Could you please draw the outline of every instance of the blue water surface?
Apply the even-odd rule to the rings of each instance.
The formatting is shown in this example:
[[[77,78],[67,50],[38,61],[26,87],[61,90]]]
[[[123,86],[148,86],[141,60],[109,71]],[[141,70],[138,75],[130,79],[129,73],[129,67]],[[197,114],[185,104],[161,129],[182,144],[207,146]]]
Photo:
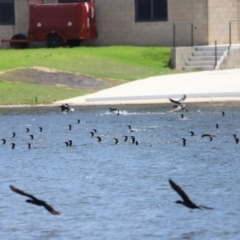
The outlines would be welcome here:
[[[0,143],[1,166],[0,170],[1,200],[0,239],[18,240],[47,239],[120,239],[133,239],[239,239],[240,209],[240,191],[238,187],[240,180],[240,144],[236,144],[233,134],[240,135],[240,107],[236,104],[188,104],[189,111],[181,118],[180,114],[167,111],[172,108],[171,103],[164,105],[117,106],[120,111],[120,115],[110,112],[108,107],[75,107],[75,111],[67,114],[61,113],[59,107],[41,108],[0,108],[0,139],[6,139],[6,144]],[[193,202],[215,208],[213,210],[192,210],[175,203],[181,197],[169,186],[168,179],[172,179],[183,188]],[[24,202],[27,198],[10,191],[9,184],[19,188],[47,202],[60,212],[59,216],[51,215],[46,209]],[[207,137],[201,138],[206,132],[216,135],[211,142]],[[134,136],[139,145],[131,142],[130,136]],[[65,145],[68,140],[72,140],[72,147]],[[186,146],[183,146],[182,138],[186,138]],[[127,125],[131,125],[134,131],[130,132]],[[97,130],[92,138],[90,132]],[[117,138],[119,142],[115,144],[113,138]],[[101,137],[102,141],[98,142],[97,136]],[[128,141],[124,141],[124,136],[128,136]],[[11,149],[14,142],[16,149]],[[30,142],[32,149],[27,149]],[[196,133],[192,137],[190,131]],[[221,116],[223,110],[226,116]],[[39,127],[44,128],[41,133]],[[31,140],[30,134],[35,136]],[[14,131],[16,136],[12,137]]]

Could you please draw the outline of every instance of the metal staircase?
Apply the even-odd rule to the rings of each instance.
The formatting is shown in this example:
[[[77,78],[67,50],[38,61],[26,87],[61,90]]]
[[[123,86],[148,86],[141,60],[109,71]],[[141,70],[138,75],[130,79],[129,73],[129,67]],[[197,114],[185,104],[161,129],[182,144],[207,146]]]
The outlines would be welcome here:
[[[215,68],[215,47],[213,46],[197,46],[199,47],[195,47],[194,52],[193,50],[192,54],[186,62],[184,67],[183,68],[184,71],[201,70],[214,70]],[[226,52],[228,51],[228,47],[226,46],[218,46],[217,49],[217,62],[219,63],[223,57]]]

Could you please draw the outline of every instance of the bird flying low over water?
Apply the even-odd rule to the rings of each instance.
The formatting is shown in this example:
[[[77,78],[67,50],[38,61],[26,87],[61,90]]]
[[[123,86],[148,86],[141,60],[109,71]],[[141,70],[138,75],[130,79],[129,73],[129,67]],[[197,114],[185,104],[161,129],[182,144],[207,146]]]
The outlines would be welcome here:
[[[68,113],[70,111],[74,111],[74,108],[72,108],[68,105],[70,104],[64,103],[66,104],[62,104],[62,105],[58,107],[61,108],[61,112],[67,112]]]
[[[37,205],[38,206],[42,206],[52,214],[55,215],[59,215],[61,214],[57,211],[52,208],[54,207],[52,207],[45,202],[45,201],[38,199],[34,196],[23,191],[11,185],[10,184],[10,189],[16,193],[17,193],[24,196],[28,197],[31,199],[27,199],[26,202]]]
[[[185,104],[183,104],[183,102],[186,98],[186,95],[182,95],[184,96],[178,100],[174,100],[170,98],[168,99],[173,103],[177,105],[174,105],[172,110],[170,111],[176,112],[174,111],[179,111],[183,110],[187,111]]]
[[[208,209],[210,210],[214,208],[207,207],[202,205],[197,205],[190,200],[186,193],[182,190],[180,186],[178,186],[175,182],[170,179],[169,178],[169,183],[172,188],[180,195],[183,200],[183,201],[180,200],[176,201],[176,203],[181,204],[189,208],[196,209],[196,208],[200,209],[205,208],[203,209]]]
[[[212,141],[213,137],[217,137],[213,134],[204,134],[200,137],[202,138],[205,137],[209,137],[210,141]]]

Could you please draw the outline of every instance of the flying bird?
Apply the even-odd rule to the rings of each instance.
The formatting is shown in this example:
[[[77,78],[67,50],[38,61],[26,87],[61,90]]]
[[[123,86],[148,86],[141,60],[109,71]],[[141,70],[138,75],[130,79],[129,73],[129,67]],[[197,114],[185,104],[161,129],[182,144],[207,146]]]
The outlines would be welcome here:
[[[213,137],[217,137],[215,135],[211,134],[204,134],[200,137],[202,138],[205,137],[209,137],[210,141],[212,141]]]
[[[179,186],[174,182],[170,179],[169,178],[169,183],[172,188],[180,195],[183,201],[180,200],[176,201],[176,203],[181,204],[189,208],[196,209],[196,208],[201,209],[203,208],[208,209],[214,209],[212,208],[201,205],[197,205],[189,199],[189,198],[186,193],[182,190],[180,186]]]
[[[187,111],[185,104],[183,104],[183,102],[186,98],[186,95],[182,95],[184,96],[178,100],[174,100],[170,98],[168,99],[173,103],[177,105],[174,105],[172,111],[179,111],[183,110]]]
[[[11,185],[10,186],[11,190],[19,194],[27,197],[31,199],[27,199],[26,202],[37,205],[38,206],[42,206],[52,214],[55,215],[59,215],[61,214],[57,211],[52,208],[54,207],[52,207],[44,201],[36,198],[36,197],[21,190]]]

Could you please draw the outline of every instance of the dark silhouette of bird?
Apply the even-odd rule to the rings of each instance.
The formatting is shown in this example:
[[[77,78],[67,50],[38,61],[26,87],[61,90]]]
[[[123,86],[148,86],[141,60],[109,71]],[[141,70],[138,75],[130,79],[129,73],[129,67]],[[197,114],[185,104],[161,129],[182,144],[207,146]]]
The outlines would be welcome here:
[[[183,104],[183,102],[186,98],[186,95],[182,95],[184,96],[178,100],[174,100],[170,98],[168,99],[173,103],[177,105],[174,105],[172,111],[179,111],[183,110],[187,111],[185,104]]]
[[[115,142],[115,144],[118,144],[118,139],[117,138],[113,138],[113,139]]]
[[[125,143],[128,139],[128,136],[124,136],[124,141]]]
[[[238,144],[239,140],[240,139],[238,139],[236,134],[233,134],[236,144]]]
[[[28,149],[31,149],[31,145],[32,144],[28,143]]]
[[[97,136],[98,142],[101,142],[102,138],[101,140],[101,137]]]
[[[190,131],[191,136],[194,136],[194,132],[192,131]]]
[[[174,182],[170,179],[169,178],[169,183],[172,188],[180,195],[183,201],[180,200],[176,201],[176,203],[181,204],[189,208],[196,209],[196,208],[201,209],[203,208],[208,209],[214,209],[212,208],[201,205],[197,205],[190,200],[186,193],[182,190],[180,186],[179,186]]]
[[[65,145],[71,147],[72,145],[72,140],[69,140],[63,143],[67,144]]]
[[[26,128],[26,132],[29,132],[29,128]]]
[[[222,116],[224,117],[225,116],[225,112],[223,110],[222,112]]]
[[[130,136],[131,140],[132,138],[132,143],[135,143],[135,137],[134,136]]]
[[[63,104],[60,106],[59,107],[61,108],[61,112],[67,112],[68,113],[70,111],[74,111],[74,108],[72,108],[68,105],[70,104],[65,104],[67,103]]]
[[[205,137],[209,137],[210,141],[212,141],[213,137],[217,137],[215,135],[211,134],[204,134],[200,137],[202,138]]]
[[[183,113],[182,115],[181,113],[181,119],[185,118],[184,117]]]
[[[71,130],[72,129],[72,125],[69,124],[68,127],[69,125],[69,130]]]
[[[31,140],[35,138],[34,137],[32,134],[28,136],[32,137],[31,138]]]
[[[90,132],[92,138],[94,136],[94,132]]]
[[[118,110],[115,108],[109,108],[110,112],[114,112]]]
[[[135,145],[139,145],[139,142],[137,141],[135,141]]]
[[[11,143],[12,147],[10,148],[15,149],[15,145],[17,145],[15,143]]]
[[[127,125],[129,129],[129,132],[135,132],[137,130],[133,129],[131,129],[133,128],[129,125]]]
[[[43,128],[41,127],[39,127],[40,132],[42,132]]]
[[[16,133],[14,131],[12,134],[13,139],[16,135]]]
[[[97,130],[95,129],[93,129],[94,133],[97,133]]]
[[[183,146],[187,145],[186,144],[186,140],[187,139],[183,138],[182,139]]]
[[[1,139],[3,142],[3,146],[6,142],[6,139]]]
[[[220,125],[216,124],[216,128],[219,128],[219,126]]]
[[[48,204],[44,201],[39,199],[34,196],[23,191],[11,185],[10,184],[10,189],[16,193],[18,193],[19,194],[27,197],[31,199],[27,199],[26,202],[37,205],[38,206],[42,206],[52,214],[55,215],[60,215],[60,213],[54,209],[53,208],[53,207]]]
[[[77,123],[79,124],[80,123],[80,119],[77,119]]]

